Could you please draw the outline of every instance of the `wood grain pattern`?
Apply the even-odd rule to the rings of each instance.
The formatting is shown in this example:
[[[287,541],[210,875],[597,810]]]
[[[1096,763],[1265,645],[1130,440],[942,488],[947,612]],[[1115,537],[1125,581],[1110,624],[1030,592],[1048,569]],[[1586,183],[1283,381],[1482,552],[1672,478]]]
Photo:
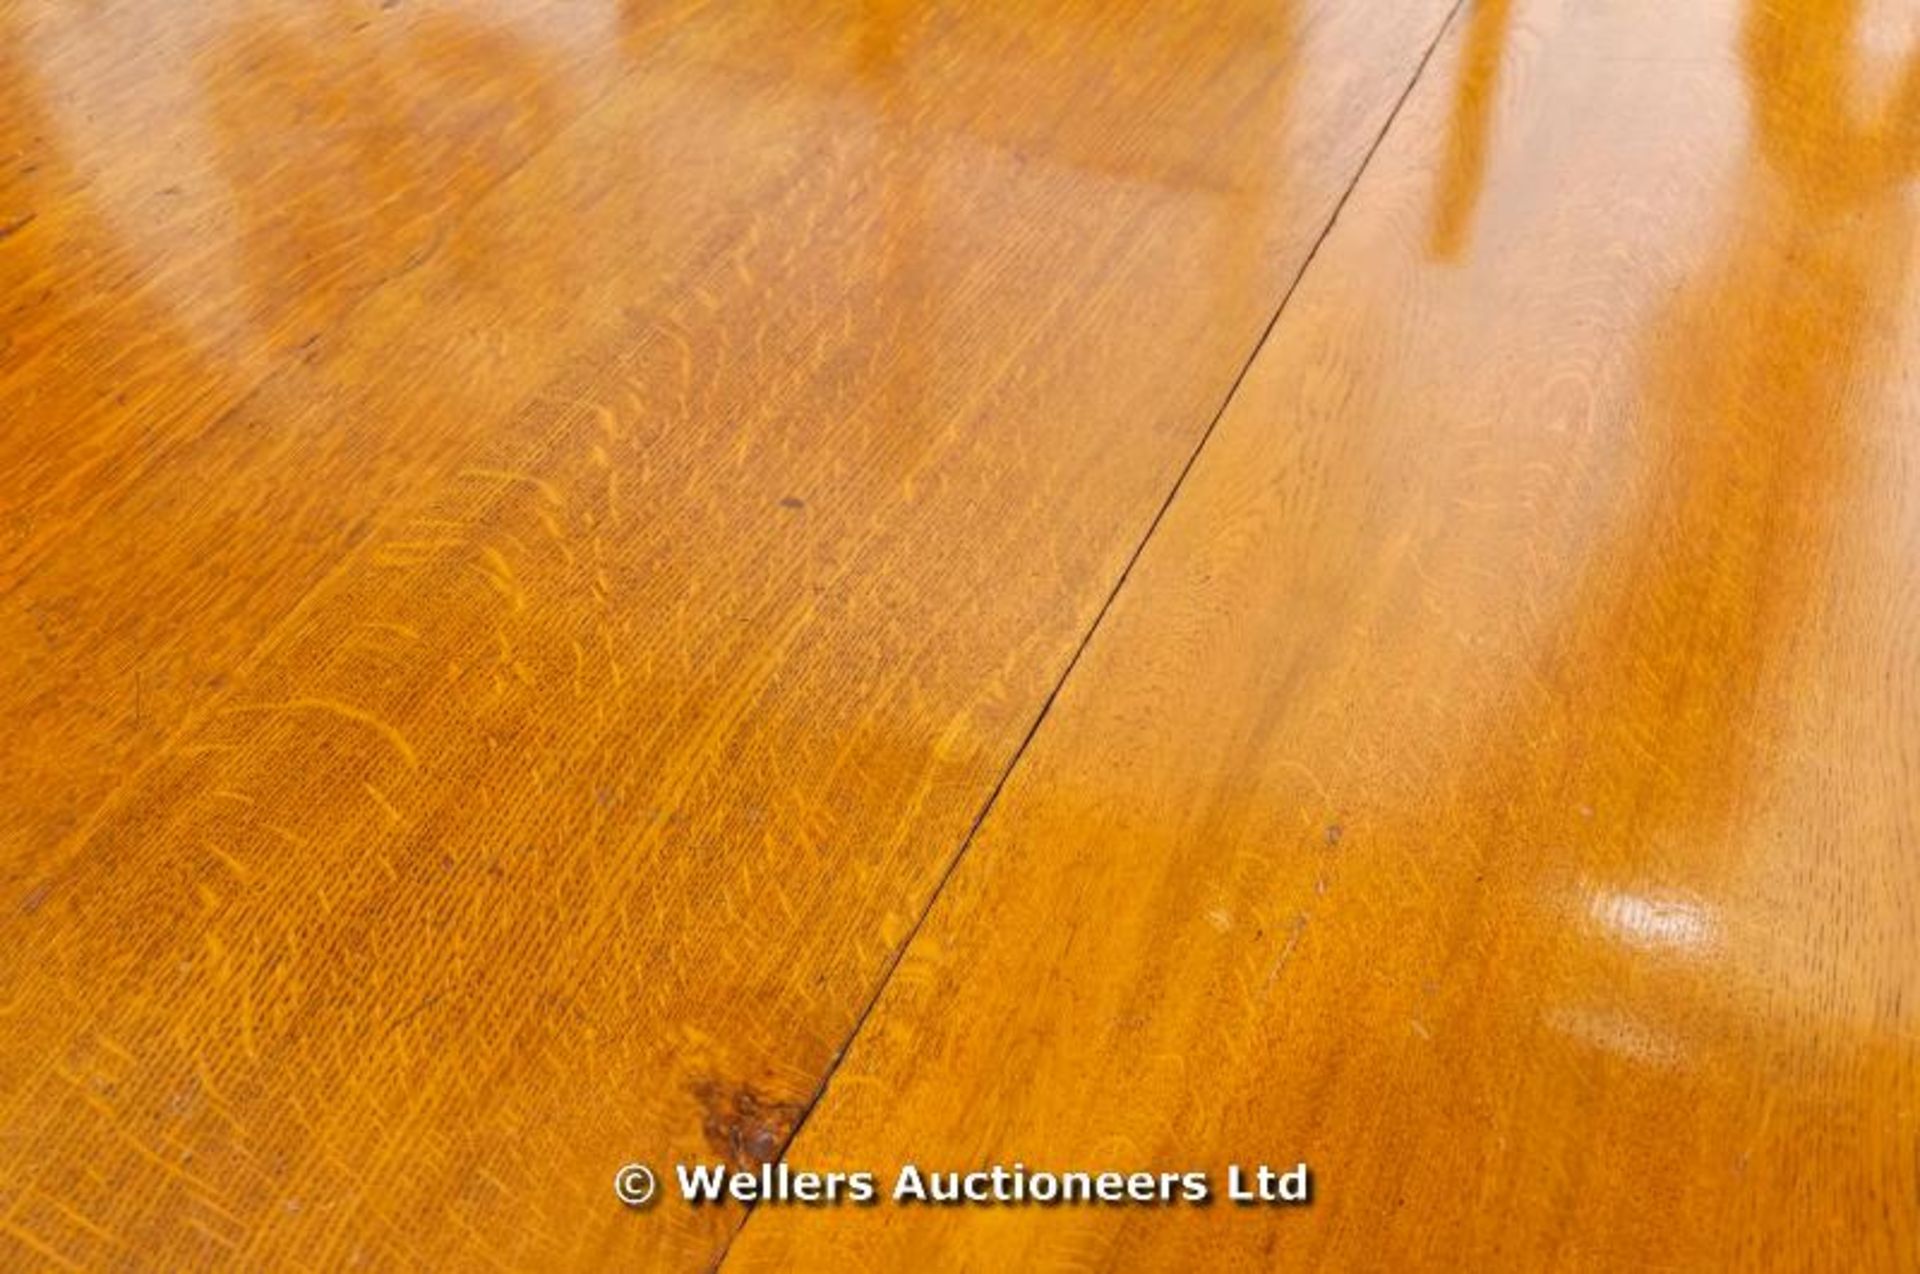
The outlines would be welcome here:
[[[1914,1269],[1920,1262],[1920,834],[1920,400],[1915,177],[1920,177],[1920,10],[1822,0],[1602,6],[1520,0],[1465,12],[1374,159],[1233,404],[788,1156],[808,1168],[1174,1168],[1309,1161],[1316,1201],[1299,1209],[758,1209],[731,1250],[729,1268],[904,1268],[929,1251],[956,1268]]]
[[[429,6],[321,8],[283,21],[249,6],[126,6],[106,28],[81,28],[49,6],[7,10],[4,378],[6,900],[0,1005],[0,1261],[29,1268],[463,1268],[705,1263],[738,1213],[619,1210],[607,1180],[626,1158],[776,1154],[1439,30],[1443,2],[1182,8],[1071,3],[1005,15],[992,6]]]
[[[0,8],[0,113],[9,152],[0,170],[0,294],[7,299],[0,339],[0,497],[0,626],[9,665],[0,705],[20,745],[0,779],[0,873],[20,882],[223,680],[286,607],[365,530],[368,513],[419,478],[421,462],[459,445],[460,435],[414,427],[391,446],[351,437],[335,399],[411,423],[423,398],[340,365],[358,354],[445,378],[434,407],[471,387],[486,395],[510,392],[510,378],[486,379],[519,350],[499,306],[466,294],[459,311],[472,327],[426,330],[397,314],[392,288],[364,330],[341,325],[369,295],[441,255],[460,216],[616,83],[631,60],[574,6],[527,3],[490,8],[321,4],[271,14],[247,5],[116,5],[97,13],[53,5]],[[534,307],[550,256],[533,251],[534,269],[497,270],[497,282],[517,289],[529,322],[562,318]],[[272,477],[298,471],[329,479],[362,501],[315,494]],[[194,579],[155,557],[156,525],[177,562],[199,563]],[[634,15],[634,44],[656,37],[662,13]],[[476,277],[438,268],[439,301]],[[495,407],[490,396],[465,404],[465,421]]]

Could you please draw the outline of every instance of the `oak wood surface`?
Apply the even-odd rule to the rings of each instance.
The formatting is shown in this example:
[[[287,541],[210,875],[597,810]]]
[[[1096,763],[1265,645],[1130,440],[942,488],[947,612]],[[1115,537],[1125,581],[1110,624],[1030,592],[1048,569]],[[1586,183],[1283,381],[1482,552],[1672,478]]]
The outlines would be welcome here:
[[[0,112],[5,162],[0,404],[6,911],[0,940],[0,1261],[29,1268],[503,1268],[705,1263],[739,1221],[736,1211],[625,1213],[607,1183],[625,1158],[776,1155],[1439,31],[1444,3],[1039,7],[415,5],[394,8],[120,5],[92,26],[50,4],[7,7]]]
[[[787,1157],[803,1168],[1134,1168],[1310,1163],[1316,1197],[1310,1208],[758,1208],[731,1249],[728,1268],[902,1269],[930,1251],[952,1268],[1915,1269],[1920,1251],[1920,498],[1916,182],[1920,174],[1920,10],[1828,0],[1602,5],[1518,0],[1464,10],[1367,170],[1217,430]]]
[[[397,8],[332,3],[294,6],[10,5],[0,9],[0,299],[0,473],[0,629],[9,665],[0,704],[18,745],[0,779],[0,873],[23,880],[237,665],[287,607],[367,529],[368,513],[463,441],[450,427],[393,429],[437,409],[469,422],[518,389],[540,357],[486,298],[463,293],[460,319],[426,332],[389,287],[364,330],[344,325],[369,295],[443,254],[458,218],[615,83],[628,65],[616,22],[582,23],[579,7],[541,3]],[[534,303],[553,280],[553,255],[499,234],[500,262],[458,275],[442,259],[413,303],[480,281],[514,289],[520,321],[565,333],[568,315]],[[668,10],[634,14],[623,46],[641,53],[659,40]],[[300,400],[344,395],[383,424],[356,437],[341,408]],[[373,384],[355,354],[412,366],[416,379]],[[315,493],[276,475],[326,476],[347,490]],[[455,247],[477,252],[485,226],[467,226]]]

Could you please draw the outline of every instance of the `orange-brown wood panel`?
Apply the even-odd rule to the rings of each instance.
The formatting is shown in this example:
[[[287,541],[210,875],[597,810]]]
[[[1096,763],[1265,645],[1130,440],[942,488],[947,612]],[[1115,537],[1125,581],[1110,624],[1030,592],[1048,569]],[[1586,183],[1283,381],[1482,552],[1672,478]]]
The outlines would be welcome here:
[[[164,452],[204,431],[280,358],[315,341],[382,280],[423,260],[466,205],[502,179],[617,81],[630,61],[619,54],[617,10],[585,22],[582,8],[543,0],[497,0],[486,5],[323,2],[274,9],[232,1],[191,6],[10,4],[0,16],[0,100],[7,150],[0,172],[0,284],[7,301],[1,409],[21,423],[0,436],[0,462],[9,474],[0,532],[9,568],[58,539],[67,525]]]
[[[929,1252],[956,1268],[1912,1269],[1920,1259],[1920,909],[1920,402],[1915,179],[1920,176],[1920,9],[1823,1],[1610,6],[1518,0],[1465,11],[1373,161],[1242,388],[787,1157],[800,1168],[977,1168],[1190,1170],[1308,1162],[1316,1190],[1307,1208],[759,1207],[731,1249],[728,1268],[902,1268]]]
[[[1443,2],[1170,6],[709,6],[615,50],[632,59],[591,106],[404,253],[356,304],[307,297],[320,282],[287,267],[333,205],[294,215],[280,266],[209,248],[209,287],[231,271],[319,330],[227,409],[141,448],[138,424],[88,423],[75,441],[58,412],[9,421],[9,444],[52,459],[8,474],[17,503],[57,469],[73,493],[9,579],[5,717],[21,760],[0,978],[0,1246],[13,1260],[123,1267],[539,1266],[710,1260],[738,1214],[618,1208],[609,1175],[626,1158],[723,1153],[751,1163],[777,1153],[1439,31]],[[288,118],[236,108],[208,144],[271,165]],[[386,66],[430,112],[462,56],[401,49]],[[42,250],[66,214],[0,241],[35,277],[85,265]],[[52,327],[9,329],[10,351],[75,395],[90,373],[53,374]],[[53,127],[43,98],[25,97],[6,129]],[[249,36],[299,61],[318,34]],[[458,12],[506,40],[512,25],[476,5]],[[149,373],[189,385],[203,373],[185,361]],[[625,10],[568,7],[612,32]]]
[[[671,8],[589,17],[578,5],[423,5],[409,4],[0,6],[0,543],[0,636],[6,673],[0,708],[19,745],[0,779],[0,878],[20,880],[73,831],[106,789],[147,756],[365,528],[368,511],[453,443],[415,430],[390,449],[344,445],[348,430],[329,420],[326,443],[345,454],[317,473],[363,500],[351,505],[273,481],[296,428],[312,436],[321,412],[297,415],[286,399],[367,390],[365,374],[339,371],[343,320],[382,285],[439,257],[460,218],[662,43]],[[450,330],[395,332],[388,297],[386,353],[432,348],[454,363]],[[277,367],[326,360],[320,371],[287,371],[273,391],[248,399]],[[198,567],[189,578],[154,558],[160,543]],[[393,420],[404,405],[389,397],[375,408]],[[536,296],[535,279],[497,274]],[[478,304],[462,308],[470,323],[488,321]]]

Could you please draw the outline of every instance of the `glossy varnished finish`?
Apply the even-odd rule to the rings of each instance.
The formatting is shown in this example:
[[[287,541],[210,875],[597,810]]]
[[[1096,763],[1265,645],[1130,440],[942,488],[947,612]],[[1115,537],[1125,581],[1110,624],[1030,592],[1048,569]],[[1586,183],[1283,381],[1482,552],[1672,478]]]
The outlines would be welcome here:
[[[590,1268],[708,1263],[740,1221],[737,1210],[625,1212],[608,1187],[618,1163],[721,1155],[749,1165],[779,1152],[1388,119],[1447,15],[1439,1],[1168,7],[403,4],[106,6],[90,20],[53,3],[4,9],[0,616],[4,626],[0,1015],[0,1262],[31,1268]]]
[[[541,3],[432,7],[334,3],[296,6],[0,5],[0,434],[0,634],[9,664],[0,705],[16,736],[0,785],[0,876],[20,882],[241,663],[263,631],[366,528],[369,514],[460,444],[453,431],[414,423],[431,409],[477,418],[527,381],[511,364],[525,347],[496,334],[484,348],[469,334],[508,321],[503,307],[463,294],[463,325],[427,331],[396,313],[400,280],[446,253],[460,216],[610,89],[629,65],[617,35],[659,43],[674,11],[582,22],[582,7]],[[514,253],[462,277],[514,287],[523,321],[563,326],[550,251],[515,269],[525,246],[496,238],[493,249]],[[414,369],[411,390],[371,386],[364,365],[376,341],[388,363]],[[363,404],[392,427],[378,437],[343,410]],[[333,491],[277,480],[318,465]],[[362,337],[356,309],[380,292]],[[313,366],[296,385],[289,362]],[[461,244],[487,232],[468,223]]]
[[[1914,1269],[1920,1258],[1920,430],[1915,214],[1920,161],[1920,9],[1826,1],[1601,5],[1519,0],[1464,10],[1367,171],[1243,387],[788,1157],[801,1166],[1135,1168],[1311,1163],[1317,1196],[1309,1209],[758,1210],[731,1249],[737,1267],[896,1268],[931,1249],[968,1268]]]

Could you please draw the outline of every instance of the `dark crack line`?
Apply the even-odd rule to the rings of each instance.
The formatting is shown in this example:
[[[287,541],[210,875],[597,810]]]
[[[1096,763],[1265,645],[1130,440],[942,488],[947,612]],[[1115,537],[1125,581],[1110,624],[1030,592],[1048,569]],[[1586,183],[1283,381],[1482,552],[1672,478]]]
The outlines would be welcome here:
[[[772,1161],[782,1162],[815,1111],[822,1104],[841,1065],[865,1029],[899,967],[934,910],[1083,657],[1216,430],[1366,172],[1455,21],[1464,0],[1455,0],[1405,85],[1266,324],[1105,599],[943,871],[922,910],[892,954],[873,991]],[[758,1200],[745,1204],[743,1215],[707,1268],[716,1272],[726,1262],[736,1241],[756,1212]]]

